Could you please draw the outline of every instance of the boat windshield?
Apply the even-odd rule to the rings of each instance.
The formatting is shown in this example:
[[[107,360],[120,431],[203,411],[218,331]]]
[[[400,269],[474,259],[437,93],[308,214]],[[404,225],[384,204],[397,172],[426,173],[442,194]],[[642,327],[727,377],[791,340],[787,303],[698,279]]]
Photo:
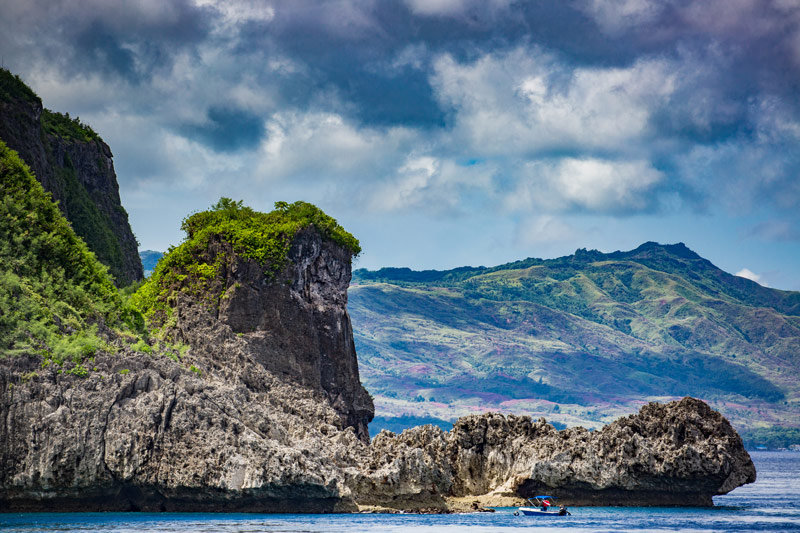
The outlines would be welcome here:
[[[528,498],[529,503],[537,507],[541,507],[546,508],[551,506],[555,506],[557,498],[552,496],[546,495],[540,495],[532,498]]]

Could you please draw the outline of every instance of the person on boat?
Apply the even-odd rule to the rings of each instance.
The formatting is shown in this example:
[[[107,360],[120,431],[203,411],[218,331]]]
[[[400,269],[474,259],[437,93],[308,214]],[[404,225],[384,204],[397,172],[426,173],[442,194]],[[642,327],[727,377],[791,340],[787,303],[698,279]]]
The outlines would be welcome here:
[[[549,507],[551,504],[549,500],[546,499],[542,501],[542,507],[545,512],[549,509]]]
[[[570,515],[572,515],[571,514],[564,505],[561,505],[559,508],[558,514],[561,516]]]

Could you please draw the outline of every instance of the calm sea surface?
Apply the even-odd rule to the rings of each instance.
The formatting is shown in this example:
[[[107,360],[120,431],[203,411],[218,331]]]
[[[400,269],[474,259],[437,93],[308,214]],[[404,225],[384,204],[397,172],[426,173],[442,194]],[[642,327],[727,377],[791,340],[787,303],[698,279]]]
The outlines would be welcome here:
[[[571,508],[572,516],[547,518],[514,516],[511,508],[498,509],[496,513],[484,513],[453,515],[292,515],[125,513],[46,514],[0,514],[0,531],[26,532],[41,531],[53,532],[62,531],[141,533],[147,531],[173,532],[347,532],[497,532],[558,530],[563,531],[745,531],[800,531],[800,452],[752,452],[752,456],[758,472],[758,481],[754,484],[739,488],[728,495],[716,497],[714,508]]]

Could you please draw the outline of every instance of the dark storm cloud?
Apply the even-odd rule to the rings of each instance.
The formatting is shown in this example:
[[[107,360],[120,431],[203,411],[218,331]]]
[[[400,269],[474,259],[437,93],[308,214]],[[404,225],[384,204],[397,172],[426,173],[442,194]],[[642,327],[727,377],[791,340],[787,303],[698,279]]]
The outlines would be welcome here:
[[[613,213],[657,211],[674,199],[701,210],[726,198],[730,206],[746,200],[790,211],[799,204],[797,147],[800,137],[800,8],[785,0],[595,0],[515,2],[508,0],[289,0],[269,2],[105,1],[0,0],[0,45],[6,60],[32,70],[57,69],[66,80],[81,76],[117,80],[137,113],[216,152],[248,152],[266,140],[269,126],[298,139],[313,138],[327,112],[343,120],[354,146],[403,146],[417,158],[404,166],[396,154],[374,181],[396,181],[398,187],[424,182],[423,189],[444,171],[442,159],[490,161],[482,167],[492,168],[492,194],[512,193],[520,181],[533,197],[543,191],[558,196],[567,205]],[[599,187],[603,194],[592,199],[566,189],[568,171],[579,171],[587,186]],[[406,128],[415,140],[380,140],[392,128]],[[438,161],[416,167],[419,157],[432,157]],[[372,163],[364,175],[383,167]],[[637,184],[633,172],[648,176]]]
[[[259,116],[244,110],[214,106],[207,111],[207,119],[203,124],[182,126],[181,130],[188,137],[203,143],[215,150],[221,152],[230,152],[257,147],[265,134],[263,120]]]
[[[204,41],[208,36],[214,13],[187,0],[164,2],[87,1],[83,2],[53,1],[34,1],[18,2],[3,0],[0,4],[0,26],[3,30],[0,45],[22,61],[31,61],[59,67],[62,74],[67,77],[78,75],[98,75],[108,78],[119,77],[134,83],[148,79],[160,68],[170,68],[175,55]]]

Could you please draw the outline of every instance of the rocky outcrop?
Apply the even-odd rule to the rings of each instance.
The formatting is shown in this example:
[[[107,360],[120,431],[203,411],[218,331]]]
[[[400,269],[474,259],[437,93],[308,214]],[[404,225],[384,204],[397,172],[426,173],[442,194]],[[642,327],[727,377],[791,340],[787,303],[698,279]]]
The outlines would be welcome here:
[[[203,258],[206,264],[219,264],[216,276],[200,291],[180,291],[175,304],[175,323],[166,330],[167,336],[191,345],[196,353],[208,354],[208,363],[214,371],[234,379],[242,379],[243,361],[250,360],[284,381],[322,392],[340,416],[339,428],[352,427],[365,443],[369,438],[367,426],[374,416],[372,400],[360,381],[350,319],[347,310],[347,290],[351,274],[351,252],[323,237],[313,228],[300,231],[293,239],[284,268],[274,277],[255,261],[234,253],[230,244],[217,238],[211,241]]]
[[[94,370],[86,379],[59,373],[53,368],[42,369],[35,359],[3,360],[0,369],[0,405],[4,423],[0,425],[0,508],[4,511],[88,511],[133,510],[168,511],[329,512],[356,509],[344,479],[353,462],[345,451],[350,447],[364,447],[352,431],[339,430],[339,414],[330,407],[324,395],[277,379],[254,360],[243,359],[239,380],[231,380],[203,366],[207,359],[188,356],[182,364],[163,357],[128,352],[97,357]],[[191,362],[199,368],[202,376],[188,368]]]
[[[26,162],[45,189],[52,194],[62,212],[100,261],[107,265],[119,286],[124,286],[143,278],[143,269],[137,252],[138,245],[129,223],[127,213],[122,206],[110,148],[96,135],[90,140],[47,132],[43,126],[43,115],[50,112],[44,110],[41,100],[5,70],[0,69],[0,77],[5,85],[17,86],[18,90],[3,91],[0,100],[0,138]]]
[[[713,505],[712,496],[726,493],[741,485],[756,481],[755,468],[739,437],[724,417],[693,397],[665,405],[652,403],[643,407],[639,413],[619,420],[597,431],[574,428],[558,431],[542,419],[535,422],[528,417],[489,415],[471,416],[460,419],[449,434],[430,425],[406,431],[399,435],[383,432],[373,440],[368,463],[355,488],[359,502],[383,506],[423,506],[452,497],[485,495],[529,497],[540,493],[552,493],[569,505],[671,505],[686,506]]]
[[[43,365],[40,354],[0,358],[0,509],[11,511],[56,510],[141,510],[303,512],[329,512],[357,509],[350,487],[358,476],[357,459],[367,453],[367,425],[373,414],[371,399],[360,383],[346,303],[346,290],[350,277],[351,252],[323,238],[312,226],[300,231],[292,241],[285,266],[276,275],[233,252],[228,242],[212,238],[203,257],[219,267],[205,283],[175,292],[171,321],[161,330],[169,340],[191,344],[184,355],[152,338],[153,353],[134,352],[124,335],[99,325],[99,334],[114,346],[93,357],[85,378],[66,373],[70,366]]]

